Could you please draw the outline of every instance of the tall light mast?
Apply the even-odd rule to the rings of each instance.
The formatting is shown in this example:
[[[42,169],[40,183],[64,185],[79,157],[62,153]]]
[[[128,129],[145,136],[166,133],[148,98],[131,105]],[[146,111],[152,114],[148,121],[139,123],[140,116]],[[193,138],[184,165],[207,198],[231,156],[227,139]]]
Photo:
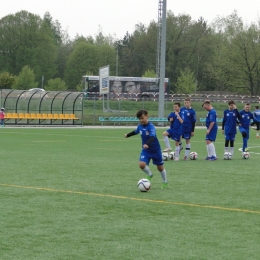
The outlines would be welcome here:
[[[157,52],[156,71],[159,88],[159,97],[158,116],[160,117],[164,117],[164,103],[165,97],[164,93],[165,69],[165,63],[166,41],[166,0],[159,0],[158,11],[158,27],[157,48]]]

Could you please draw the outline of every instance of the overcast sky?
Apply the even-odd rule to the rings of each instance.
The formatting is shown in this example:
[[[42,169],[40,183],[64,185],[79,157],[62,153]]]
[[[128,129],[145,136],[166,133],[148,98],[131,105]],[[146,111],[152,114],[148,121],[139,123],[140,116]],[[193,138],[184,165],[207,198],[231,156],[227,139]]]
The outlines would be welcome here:
[[[24,10],[38,15],[43,18],[44,13],[48,11],[51,15],[53,19],[59,21],[63,29],[68,31],[70,37],[73,39],[77,34],[85,36],[94,36],[98,33],[100,25],[105,36],[110,34],[114,37],[121,38],[125,35],[127,31],[131,34],[135,28],[135,24],[140,23],[147,25],[153,20],[157,21],[158,17],[158,6],[159,0],[6,0],[8,1],[0,0],[1,5],[0,12],[0,18]],[[218,16],[225,16],[230,15],[236,9],[239,16],[243,18],[243,21],[249,24],[256,21],[260,18],[260,2],[253,0],[181,0],[177,1],[173,0],[167,0],[167,10],[171,10],[175,15],[182,14],[189,14],[195,20],[202,17],[210,23]]]

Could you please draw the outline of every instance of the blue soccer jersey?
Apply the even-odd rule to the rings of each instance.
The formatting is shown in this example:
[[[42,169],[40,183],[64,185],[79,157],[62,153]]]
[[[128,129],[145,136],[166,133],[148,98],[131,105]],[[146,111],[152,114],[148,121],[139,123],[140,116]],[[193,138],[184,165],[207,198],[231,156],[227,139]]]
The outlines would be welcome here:
[[[173,121],[171,121],[170,128],[173,131],[180,132],[181,134],[182,130],[182,125],[183,125],[179,120],[176,115],[175,112],[173,112],[169,114],[168,119],[169,120],[171,118],[173,118]],[[179,113],[179,116],[182,117],[181,113]]]
[[[260,110],[258,109],[256,110],[255,110],[253,114],[254,118],[255,123],[256,122],[260,122]]]
[[[206,135],[206,140],[215,141],[217,135],[218,127],[217,122],[216,124],[217,115],[216,111],[214,109],[210,109],[212,110],[209,110],[206,118],[206,125],[207,129],[208,129],[211,123],[214,122],[213,126],[210,131],[209,134]]]
[[[183,120],[182,128],[184,132],[191,132],[194,124],[196,121],[196,113],[194,109],[192,108],[190,108],[182,107],[180,111],[181,116]]]
[[[239,112],[239,113],[241,117],[239,120],[242,127],[245,128],[249,128],[250,124],[250,120],[254,118],[253,113],[249,112],[251,111],[245,112],[247,111],[243,110]]]
[[[138,124],[137,128],[135,131],[136,134],[140,133],[139,134],[141,135],[142,143],[142,149],[149,153],[154,153],[160,150],[161,150],[161,148],[158,139],[156,135],[156,130],[153,124],[149,122],[148,123],[147,125]],[[143,146],[145,144],[146,144],[150,137],[155,137],[152,143],[150,144],[148,149],[144,149]]]
[[[207,115],[206,118],[206,127],[209,128],[211,122],[214,122],[214,124],[211,130],[216,130],[217,132],[218,126],[216,121],[217,117],[217,114],[215,110],[216,109],[213,109],[209,110]]]
[[[223,122],[222,129],[224,130],[225,134],[235,134],[237,133],[236,124],[237,126],[238,112],[235,108],[235,110],[231,110],[227,109],[224,111]]]

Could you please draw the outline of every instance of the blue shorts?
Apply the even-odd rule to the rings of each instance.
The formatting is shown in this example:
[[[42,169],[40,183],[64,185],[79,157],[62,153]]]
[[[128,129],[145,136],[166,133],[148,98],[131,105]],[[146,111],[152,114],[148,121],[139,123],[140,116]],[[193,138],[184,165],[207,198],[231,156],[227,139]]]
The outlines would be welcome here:
[[[247,136],[247,139],[249,139],[249,128],[245,128],[241,126],[238,127],[238,128],[241,134],[244,132],[246,132]]]
[[[231,141],[235,140],[235,137],[236,133],[227,133],[229,134],[225,134],[225,140],[227,140]]]
[[[212,129],[209,133],[208,136],[207,134],[205,140],[214,141],[216,140],[217,133],[217,129],[212,130],[214,129]]]
[[[191,131],[183,131],[182,134],[182,138],[186,139],[190,139],[191,137]]]
[[[182,134],[181,131],[176,132],[178,131],[173,131],[170,129],[169,129],[165,132],[168,132],[169,135],[168,135],[171,139],[179,142],[181,139]]]
[[[158,152],[151,153],[144,150],[142,150],[139,158],[139,161],[145,162],[148,166],[151,159],[152,160],[154,165],[160,166],[164,164],[162,156],[162,154],[161,150],[156,151]]]

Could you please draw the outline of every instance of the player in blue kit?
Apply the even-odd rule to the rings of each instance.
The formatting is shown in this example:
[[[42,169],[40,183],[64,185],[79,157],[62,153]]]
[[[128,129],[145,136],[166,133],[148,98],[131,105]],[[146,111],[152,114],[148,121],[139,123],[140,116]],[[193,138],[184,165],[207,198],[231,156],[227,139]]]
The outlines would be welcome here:
[[[225,145],[224,152],[230,152],[233,157],[234,151],[234,145],[235,137],[237,133],[237,127],[236,129],[237,123],[237,122],[240,118],[240,115],[238,111],[234,101],[232,100],[231,99],[228,103],[228,110],[227,108],[224,112],[222,124],[222,133],[225,134]],[[229,149],[229,143],[230,145],[230,151],[228,151]]]
[[[240,116],[239,123],[239,130],[242,135],[243,143],[242,151],[245,152],[249,151],[249,149],[247,148],[249,137],[249,128],[251,119],[255,118],[254,117],[252,112],[250,112],[250,104],[248,103],[247,102],[244,106],[244,110],[243,110],[239,112]]]
[[[211,101],[206,100],[202,105],[202,107],[208,111],[208,113],[206,117],[206,128],[207,126],[206,136],[205,141],[206,139],[207,157],[206,156],[205,160],[213,161],[217,160],[217,158],[214,143],[213,143],[215,140],[217,135],[218,127],[217,122],[216,124],[217,114],[215,110],[212,106],[210,102]]]
[[[173,106],[174,112],[171,112],[168,117],[168,121],[170,122],[170,129],[166,130],[168,131],[163,132],[163,138],[167,148],[164,151],[164,152],[169,151],[171,150],[170,145],[169,138],[173,139],[175,142],[175,157],[174,161],[178,161],[179,159],[180,146],[179,143],[181,139],[182,133],[182,128],[183,120],[180,114],[180,103],[176,102]]]
[[[135,130],[129,133],[124,135],[126,139],[127,138],[139,134],[141,135],[142,145],[142,150],[140,154],[139,161],[139,166],[147,175],[147,179],[151,180],[153,176],[150,170],[149,165],[150,160],[152,160],[154,165],[156,165],[159,172],[160,172],[162,180],[162,189],[168,188],[167,177],[166,171],[164,168],[164,164],[160,145],[158,139],[156,135],[156,131],[155,127],[152,123],[148,121],[148,114],[147,110],[139,110],[136,115],[140,123]]]
[[[255,106],[255,109],[253,113],[254,118],[252,124],[251,122],[251,126],[256,125],[256,129],[254,130],[258,131],[256,133],[256,138],[259,138],[260,136],[259,137],[260,123],[260,111],[259,106]]]
[[[182,138],[186,140],[186,143],[184,160],[188,160],[191,146],[190,139],[194,136],[194,132],[196,121],[196,111],[191,107],[191,103],[190,98],[186,98],[185,100],[184,98],[184,108],[183,106],[180,110],[181,116],[183,118],[182,131]],[[180,149],[182,149],[182,143],[180,139]]]

